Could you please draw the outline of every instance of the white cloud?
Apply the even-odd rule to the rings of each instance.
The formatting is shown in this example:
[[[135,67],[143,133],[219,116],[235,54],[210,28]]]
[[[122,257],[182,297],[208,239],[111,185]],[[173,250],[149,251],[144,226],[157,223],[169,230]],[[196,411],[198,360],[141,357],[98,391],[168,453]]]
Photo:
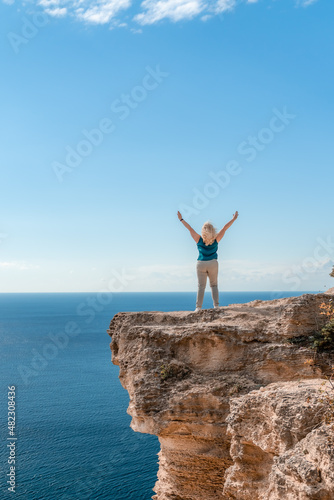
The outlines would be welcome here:
[[[304,7],[308,6],[318,1],[319,0],[299,0],[299,5],[303,6]]]
[[[29,264],[23,261],[0,261],[0,269],[5,269],[24,270],[39,269],[40,267],[39,265]]]
[[[207,21],[211,18],[222,13],[231,11],[239,4],[245,3],[250,5],[258,3],[259,0],[145,0],[138,4],[134,4],[132,0],[37,0],[37,2],[30,0],[31,3],[35,3],[49,15],[53,17],[61,17],[70,16],[86,23],[98,25],[109,24],[113,27],[128,27],[134,33],[141,33],[141,29],[137,26],[151,25],[159,22],[163,20],[168,20],[175,23],[184,20],[190,20],[197,17],[203,22]],[[305,7],[312,5],[319,0],[291,0],[291,3],[295,2],[296,6]],[[125,14],[126,20],[122,14],[130,9],[132,6],[135,13]],[[14,0],[2,0],[2,2],[10,5],[14,3]],[[22,0],[21,4],[26,5],[25,1]],[[132,23],[127,19],[132,18]]]
[[[41,0],[38,2],[38,6],[39,5],[46,8],[59,6],[60,1],[58,0]]]
[[[212,15],[210,14],[206,14],[202,16],[201,15],[201,20],[205,22],[206,21],[207,21],[212,18]]]
[[[65,6],[64,8],[46,9],[45,10],[46,13],[53,17],[64,17],[67,13],[67,9]]]
[[[92,262],[75,261],[64,265],[64,261],[45,261],[38,263],[21,260],[17,261],[8,261],[2,260],[0,264],[0,292],[72,292],[83,291],[90,292],[119,291],[128,292],[189,291],[195,294],[197,290],[196,261],[172,265],[144,265],[140,262],[133,262],[129,268],[127,263],[123,266],[110,269],[110,262],[98,263],[96,267],[92,268]],[[220,260],[218,282],[220,291],[244,291],[283,290],[287,291],[320,290],[330,288],[332,279],[329,275],[334,262],[328,258],[311,263],[309,257],[300,261],[279,262],[244,260]],[[209,282],[206,291],[210,292]]]
[[[131,0],[104,0],[93,3],[89,1],[89,8],[85,9],[85,7],[78,7],[75,11],[77,17],[82,20],[95,24],[105,24],[111,21],[121,10],[128,9],[131,5]],[[84,2],[80,2],[80,6],[81,4]]]
[[[149,24],[153,24],[163,19],[169,19],[174,22],[176,22],[185,19],[191,19],[202,12],[206,6],[201,0],[144,0],[141,5],[145,12],[137,14],[134,19],[142,25]]]
[[[219,14],[223,12],[231,10],[236,6],[237,0],[216,0],[212,1],[196,0],[144,0],[141,5],[141,6],[144,11],[136,15],[133,19],[142,25],[149,24],[153,24],[162,20],[163,19],[168,19],[173,22],[177,22],[183,20],[189,20],[203,13],[200,20],[207,21],[214,14]]]
[[[236,0],[218,0],[215,6],[214,5],[214,10],[217,14],[232,10],[236,5]]]
[[[247,260],[222,260],[219,264],[219,274],[218,281],[220,291],[227,290],[233,291],[248,290],[279,290],[292,291],[321,289],[327,281],[330,267],[328,258],[321,261],[307,264],[306,260],[299,262],[282,262],[276,263]],[[197,289],[196,261],[185,265],[150,265],[127,268],[125,274],[128,278],[124,291],[138,292],[143,291],[191,291],[195,293]],[[104,287],[108,281],[104,277],[100,279]],[[210,291],[209,283],[207,283],[207,291]]]

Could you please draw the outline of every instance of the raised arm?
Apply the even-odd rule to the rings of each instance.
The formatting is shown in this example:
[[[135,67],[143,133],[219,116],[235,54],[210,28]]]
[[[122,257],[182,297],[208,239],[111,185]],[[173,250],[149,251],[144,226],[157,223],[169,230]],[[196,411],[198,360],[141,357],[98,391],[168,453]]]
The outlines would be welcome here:
[[[188,229],[193,239],[194,239],[197,244],[200,238],[200,235],[194,231],[194,230],[182,217],[181,213],[178,210],[177,215],[179,219],[183,225],[185,227]]]
[[[226,231],[233,223],[236,220],[238,216],[238,211],[236,211],[232,218],[217,234],[216,239],[218,243],[223,237]]]

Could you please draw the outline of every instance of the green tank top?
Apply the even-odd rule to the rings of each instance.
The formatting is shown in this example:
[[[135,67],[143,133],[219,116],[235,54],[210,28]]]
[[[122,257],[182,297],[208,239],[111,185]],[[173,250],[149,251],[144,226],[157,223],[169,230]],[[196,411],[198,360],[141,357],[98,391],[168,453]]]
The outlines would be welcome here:
[[[205,245],[205,244],[202,237],[201,236],[197,244],[197,245],[199,252],[199,256],[197,260],[206,261],[216,259],[218,259],[217,251],[218,247],[218,243],[216,239],[211,245]]]

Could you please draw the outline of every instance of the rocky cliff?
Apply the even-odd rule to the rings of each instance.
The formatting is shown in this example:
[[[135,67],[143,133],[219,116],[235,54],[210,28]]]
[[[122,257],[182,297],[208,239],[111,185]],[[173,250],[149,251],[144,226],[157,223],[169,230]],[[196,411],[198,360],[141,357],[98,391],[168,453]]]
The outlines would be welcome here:
[[[318,306],[334,297],[329,293],[265,301],[257,301],[198,312],[145,312],[116,314],[110,323],[112,362],[120,367],[119,379],[131,397],[128,412],[132,417],[131,427],[138,432],[156,434],[160,442],[158,481],[154,488],[156,500],[205,500],[228,499],[247,500],[301,499],[327,500],[334,499],[334,450],[332,425],[323,423],[326,406],[321,392],[330,384],[323,379],[329,374],[332,361],[329,354],[319,357],[315,366],[307,362],[314,354],[313,350],[291,344],[288,339],[312,334],[325,322]]]

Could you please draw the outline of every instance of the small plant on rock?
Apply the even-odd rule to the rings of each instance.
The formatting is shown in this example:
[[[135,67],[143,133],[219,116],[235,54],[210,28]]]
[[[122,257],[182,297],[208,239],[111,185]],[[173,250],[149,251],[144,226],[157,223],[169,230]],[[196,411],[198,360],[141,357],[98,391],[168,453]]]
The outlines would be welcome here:
[[[160,378],[162,381],[167,379],[173,376],[174,372],[173,370],[173,366],[165,364],[162,364],[160,368]]]
[[[172,360],[168,363],[164,363],[160,365],[160,380],[163,381],[173,378],[176,382],[184,379],[190,374],[191,370],[187,366],[180,362],[176,360]]]
[[[314,341],[314,347],[319,351],[334,351],[334,309],[333,300],[331,299],[328,304],[324,303],[320,304],[321,314],[326,316],[327,321],[320,331],[318,336]]]
[[[287,340],[291,343],[303,347],[308,347],[314,349],[316,353],[334,353],[334,308],[333,299],[330,299],[328,303],[324,302],[320,304],[320,315],[326,316],[325,321],[322,327],[321,327],[311,335],[302,336],[298,337],[293,337]]]

